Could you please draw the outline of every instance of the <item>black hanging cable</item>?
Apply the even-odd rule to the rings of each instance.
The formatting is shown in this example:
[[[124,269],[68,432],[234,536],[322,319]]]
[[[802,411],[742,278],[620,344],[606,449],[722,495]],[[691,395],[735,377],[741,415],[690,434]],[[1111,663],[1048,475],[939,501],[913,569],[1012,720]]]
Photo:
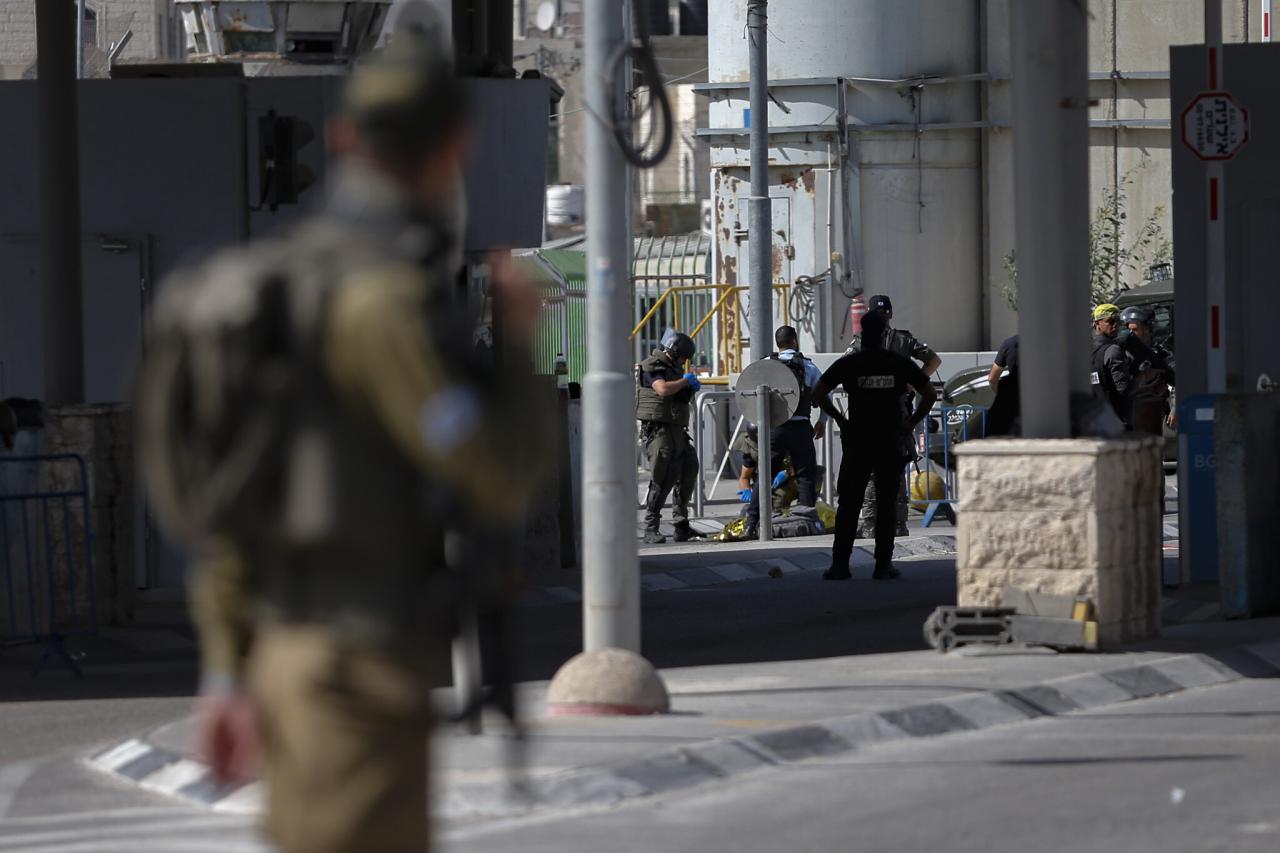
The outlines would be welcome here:
[[[639,116],[628,116],[627,100],[630,96],[630,86],[626,87],[627,95],[620,99],[615,94],[611,99],[611,124],[615,140],[625,159],[636,168],[647,169],[655,167],[665,159],[673,144],[674,130],[672,108],[650,39],[649,24],[649,3],[653,0],[633,0],[636,41],[622,47],[614,54],[611,64],[611,76],[615,79],[624,72],[626,60],[631,58],[649,94],[649,104]],[[635,123],[646,113],[653,114],[655,100],[659,116],[650,116],[648,132],[642,144],[637,145],[633,137]],[[654,140],[656,125],[655,117],[660,120],[661,125],[656,146]]]

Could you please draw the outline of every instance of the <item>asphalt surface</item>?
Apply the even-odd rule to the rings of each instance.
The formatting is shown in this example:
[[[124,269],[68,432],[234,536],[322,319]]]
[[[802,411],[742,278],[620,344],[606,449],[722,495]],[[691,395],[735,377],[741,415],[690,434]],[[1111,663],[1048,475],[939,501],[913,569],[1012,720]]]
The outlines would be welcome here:
[[[1280,775],[1280,680],[1259,680],[1205,689],[1074,715],[923,741],[874,747],[838,761],[816,760],[760,772],[735,781],[610,809],[527,819],[457,830],[446,836],[440,848],[451,853],[530,853],[560,851],[763,853],[814,851],[1017,851],[1228,851],[1249,853],[1280,850]]]

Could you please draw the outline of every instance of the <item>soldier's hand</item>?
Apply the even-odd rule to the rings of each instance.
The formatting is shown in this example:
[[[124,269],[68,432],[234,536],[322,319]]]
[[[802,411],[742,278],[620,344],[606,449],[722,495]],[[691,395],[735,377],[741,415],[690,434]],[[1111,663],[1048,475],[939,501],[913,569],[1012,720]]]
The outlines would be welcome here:
[[[487,258],[490,274],[491,290],[498,322],[508,340],[521,343],[531,343],[542,303],[535,281],[517,267],[508,251],[494,250]]]
[[[819,420],[813,430],[813,436],[814,440],[821,440],[824,438],[826,429],[826,422]]]
[[[251,698],[238,691],[229,691],[224,693],[200,695],[196,703],[197,724],[195,745],[199,758],[210,766],[215,777],[220,783],[227,784],[249,781],[257,774],[260,757],[260,742],[255,710]]]

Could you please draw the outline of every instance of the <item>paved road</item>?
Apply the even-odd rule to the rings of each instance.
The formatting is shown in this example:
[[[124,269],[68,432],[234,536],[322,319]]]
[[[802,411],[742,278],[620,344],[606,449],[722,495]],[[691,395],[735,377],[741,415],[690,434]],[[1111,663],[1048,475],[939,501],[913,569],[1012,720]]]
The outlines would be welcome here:
[[[819,760],[761,772],[738,781],[607,810],[455,830],[441,847],[448,853],[523,853],[608,850],[612,853],[752,853],[852,851],[930,851],[998,853],[1089,851],[1272,853],[1280,847],[1280,775],[1280,680],[1260,680],[1189,692],[1088,713],[926,741],[878,747],[839,761]]]

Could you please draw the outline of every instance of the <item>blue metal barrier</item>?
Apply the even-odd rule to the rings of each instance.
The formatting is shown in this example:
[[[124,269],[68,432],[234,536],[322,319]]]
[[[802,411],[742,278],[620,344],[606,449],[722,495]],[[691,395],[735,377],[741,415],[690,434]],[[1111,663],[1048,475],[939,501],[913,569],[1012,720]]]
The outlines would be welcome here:
[[[923,471],[927,476],[940,466],[935,457],[940,455],[944,493],[943,498],[911,502],[927,505],[922,526],[929,527],[940,510],[954,524],[955,522],[954,507],[958,500],[958,482],[953,453],[955,445],[973,438],[985,437],[988,408],[966,404],[957,406],[936,406],[916,430],[917,452],[922,458]],[[908,495],[910,500],[910,482],[908,478]]]
[[[73,454],[29,456],[0,456],[0,548],[5,604],[0,613],[4,621],[0,633],[0,645],[42,642],[46,645],[32,673],[36,674],[52,661],[60,663],[81,677],[80,669],[66,649],[65,640],[74,635],[96,633],[97,625],[93,555],[93,534],[85,459]],[[54,474],[74,474],[67,488],[41,488],[41,482],[61,482]]]

